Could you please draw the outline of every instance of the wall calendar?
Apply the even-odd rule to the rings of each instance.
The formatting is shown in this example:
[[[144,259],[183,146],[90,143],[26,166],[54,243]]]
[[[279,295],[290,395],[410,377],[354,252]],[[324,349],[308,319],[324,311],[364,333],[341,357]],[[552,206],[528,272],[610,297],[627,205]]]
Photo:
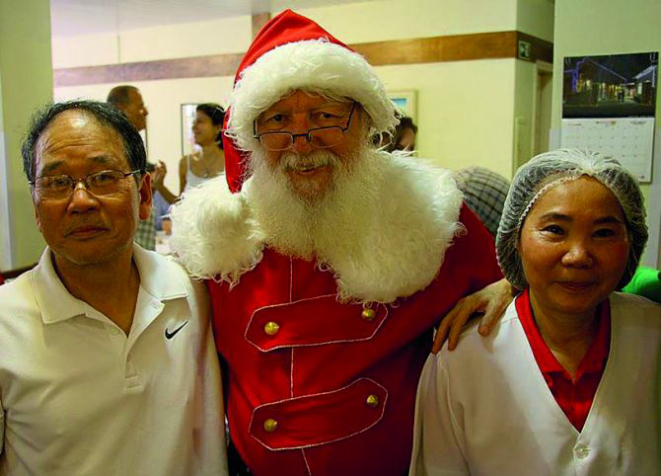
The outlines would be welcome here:
[[[652,177],[653,142],[654,134],[654,117],[622,117],[618,118],[598,118],[562,119],[561,147],[593,150],[616,159],[638,178],[640,182],[649,183]]]

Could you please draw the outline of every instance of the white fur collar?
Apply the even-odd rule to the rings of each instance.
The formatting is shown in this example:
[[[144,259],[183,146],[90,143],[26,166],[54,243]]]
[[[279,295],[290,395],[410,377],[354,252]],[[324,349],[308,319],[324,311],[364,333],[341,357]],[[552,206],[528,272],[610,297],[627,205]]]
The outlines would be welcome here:
[[[360,227],[368,223],[360,234],[362,241],[355,246],[362,252],[324,257],[326,263],[319,263],[325,268],[330,268],[335,275],[340,298],[368,302],[392,302],[398,298],[409,296],[429,285],[442,265],[444,254],[456,233],[463,228],[458,221],[462,197],[449,171],[421,163],[419,159],[384,154],[383,182],[379,191],[381,207],[377,216],[355,226]],[[265,234],[252,215],[248,197],[249,181],[240,194],[229,193],[224,177],[220,177],[188,192],[172,210],[173,230],[170,246],[193,277],[220,280],[235,284],[243,274],[251,270],[261,261],[266,240]]]

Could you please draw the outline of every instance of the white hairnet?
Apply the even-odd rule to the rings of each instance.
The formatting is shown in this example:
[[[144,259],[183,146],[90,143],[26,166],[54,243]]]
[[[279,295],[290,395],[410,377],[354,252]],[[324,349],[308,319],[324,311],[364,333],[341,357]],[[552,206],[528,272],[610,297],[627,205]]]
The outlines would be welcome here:
[[[642,194],[637,181],[618,161],[595,152],[570,149],[561,149],[536,156],[518,169],[512,181],[506,200],[496,239],[496,248],[499,264],[504,275],[513,286],[523,290],[527,285],[518,251],[521,227],[527,215],[538,198],[546,192],[551,186],[559,181],[574,180],[582,176],[589,176],[599,181],[615,195],[623,211],[629,236],[630,246],[628,262],[623,276],[617,289],[627,284],[634,274],[648,239],[645,211]]]

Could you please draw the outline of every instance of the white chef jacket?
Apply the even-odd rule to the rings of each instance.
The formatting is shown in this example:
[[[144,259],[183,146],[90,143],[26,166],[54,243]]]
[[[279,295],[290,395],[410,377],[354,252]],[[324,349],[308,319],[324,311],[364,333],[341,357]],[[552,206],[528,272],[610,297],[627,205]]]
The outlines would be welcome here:
[[[583,430],[579,432],[571,423],[557,403],[541,373],[517,315],[514,302],[508,307],[502,320],[490,337],[481,337],[475,325],[466,332],[456,350],[450,353],[446,347],[436,356],[430,356],[423,371],[418,390],[411,475],[552,475],[661,475],[659,436],[659,355],[661,336],[661,306],[638,296],[614,293],[610,296],[611,312],[611,340],[608,361]]]

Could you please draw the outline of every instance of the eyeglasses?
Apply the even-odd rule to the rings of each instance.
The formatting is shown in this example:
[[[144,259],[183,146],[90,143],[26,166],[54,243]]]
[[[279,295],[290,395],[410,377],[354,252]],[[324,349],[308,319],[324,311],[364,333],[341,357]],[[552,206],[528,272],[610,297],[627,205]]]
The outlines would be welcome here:
[[[257,139],[264,148],[271,151],[281,151],[289,149],[293,146],[297,137],[305,137],[309,144],[315,148],[327,148],[332,147],[340,143],[344,140],[344,134],[349,128],[356,104],[356,102],[353,102],[346,125],[345,127],[337,126],[331,126],[315,128],[311,129],[304,133],[296,134],[286,131],[282,131],[266,132],[258,134],[256,130],[256,123],[253,123],[253,138]]]
[[[143,174],[144,170],[136,170],[126,173],[115,170],[106,170],[87,175],[83,178],[76,178],[66,175],[42,176],[29,183],[35,187],[36,192],[41,198],[48,199],[62,199],[69,198],[77,186],[78,182],[83,182],[87,191],[97,196],[111,195],[119,191],[123,180],[136,174]]]

